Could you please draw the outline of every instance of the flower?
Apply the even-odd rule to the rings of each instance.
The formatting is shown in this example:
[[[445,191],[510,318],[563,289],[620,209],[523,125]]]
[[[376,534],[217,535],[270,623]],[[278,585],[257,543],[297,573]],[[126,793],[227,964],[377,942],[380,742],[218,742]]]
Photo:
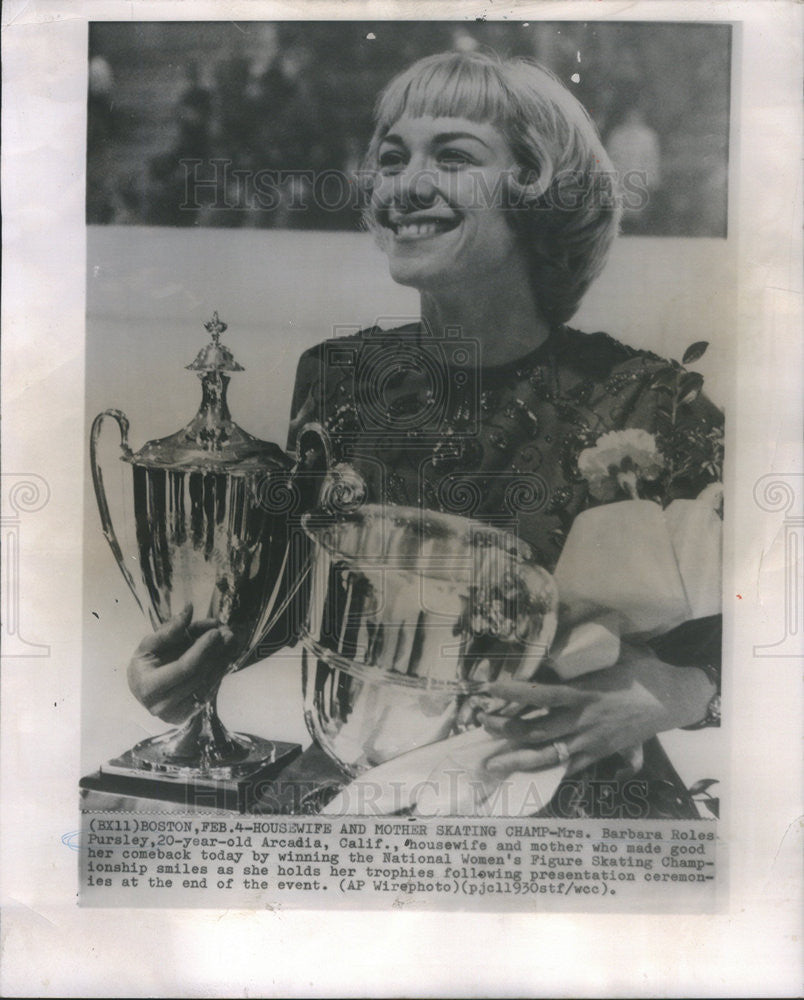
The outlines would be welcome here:
[[[634,499],[638,499],[640,482],[656,480],[665,469],[663,455],[657,450],[656,441],[653,435],[641,429],[634,428],[604,433],[597,441],[595,445],[582,451],[578,458],[578,470],[588,482],[590,492],[597,500],[610,501],[623,493]]]

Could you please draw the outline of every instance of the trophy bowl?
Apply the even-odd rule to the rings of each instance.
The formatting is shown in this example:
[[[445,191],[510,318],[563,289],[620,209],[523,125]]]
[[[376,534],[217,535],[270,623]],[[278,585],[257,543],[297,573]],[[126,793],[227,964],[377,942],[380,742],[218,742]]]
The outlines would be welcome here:
[[[351,777],[415,748],[446,738],[454,732],[466,700],[479,691],[482,683],[506,675],[519,679],[532,677],[543,659],[556,630],[558,598],[553,578],[538,565],[529,546],[511,532],[460,516],[407,507],[368,505],[339,517],[316,512],[302,515],[302,526],[313,543],[312,574],[306,623],[302,631],[304,712],[309,731],[322,747]]]

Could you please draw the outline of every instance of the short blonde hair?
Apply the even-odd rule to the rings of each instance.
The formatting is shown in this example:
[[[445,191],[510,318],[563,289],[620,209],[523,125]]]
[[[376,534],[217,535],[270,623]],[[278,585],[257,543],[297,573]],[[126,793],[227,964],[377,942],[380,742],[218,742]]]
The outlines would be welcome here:
[[[496,126],[508,142],[521,173],[505,194],[511,207],[511,223],[521,237],[529,257],[534,290],[539,305],[548,321],[562,324],[572,316],[589,286],[602,270],[619,225],[620,206],[614,169],[591,119],[580,103],[552,73],[528,58],[503,59],[493,54],[448,52],[421,59],[391,80],[379,97],[375,111],[375,126],[365,163],[369,185],[378,168],[378,147],[388,130],[401,116],[459,117]],[[375,221],[369,206],[368,222]]]

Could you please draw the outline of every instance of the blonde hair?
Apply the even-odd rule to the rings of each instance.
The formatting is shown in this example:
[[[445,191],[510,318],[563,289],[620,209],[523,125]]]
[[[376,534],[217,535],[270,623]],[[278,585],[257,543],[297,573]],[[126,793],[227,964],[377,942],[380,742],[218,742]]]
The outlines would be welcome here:
[[[402,116],[461,117],[496,126],[510,146],[521,172],[506,192],[511,221],[528,253],[534,291],[538,303],[547,320],[562,324],[575,313],[585,292],[602,269],[619,226],[620,208],[614,169],[589,115],[577,100],[553,74],[532,60],[521,58],[503,59],[493,54],[449,52],[423,58],[392,79],[377,100],[374,131],[364,164],[369,185],[378,168],[377,155],[380,143],[393,124]],[[369,225],[375,222],[370,205],[366,214]]]

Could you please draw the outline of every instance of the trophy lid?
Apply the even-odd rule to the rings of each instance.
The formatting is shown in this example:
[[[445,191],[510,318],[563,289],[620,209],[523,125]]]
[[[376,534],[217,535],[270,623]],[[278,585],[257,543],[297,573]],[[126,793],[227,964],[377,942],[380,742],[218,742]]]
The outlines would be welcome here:
[[[235,475],[289,469],[293,462],[277,444],[261,440],[247,433],[231,419],[226,397],[230,377],[226,373],[244,370],[220,339],[227,326],[215,312],[212,319],[204,325],[212,338],[187,368],[197,372],[202,385],[202,399],[197,413],[186,426],[173,435],[148,442],[129,459],[133,464],[177,470],[212,472]]]

